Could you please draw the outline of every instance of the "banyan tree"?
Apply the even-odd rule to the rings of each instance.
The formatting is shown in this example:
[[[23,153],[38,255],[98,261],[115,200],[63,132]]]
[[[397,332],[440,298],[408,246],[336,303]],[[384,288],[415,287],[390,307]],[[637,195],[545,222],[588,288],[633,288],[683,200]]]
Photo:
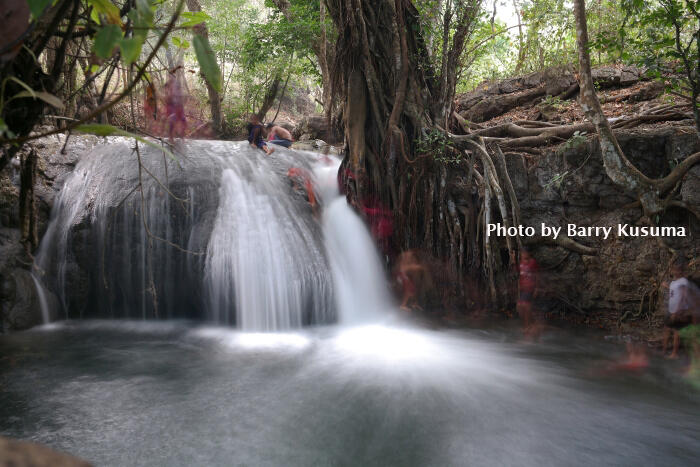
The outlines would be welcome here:
[[[418,247],[449,266],[451,274],[461,277],[464,273],[487,282],[493,304],[509,300],[507,294],[495,292],[513,270],[522,241],[542,242],[543,238],[497,237],[486,235],[486,225],[497,222],[506,227],[520,225],[520,209],[507,168],[508,150],[539,152],[534,147],[568,139],[577,132],[599,133],[606,173],[615,184],[638,200],[640,222],[648,222],[666,207],[680,203],[668,196],[672,188],[700,158],[700,154],[693,154],[663,179],[649,180],[625,158],[610,127],[633,125],[659,116],[644,116],[609,124],[602,112],[592,85],[583,2],[576,2],[581,102],[589,122],[561,126],[535,121],[511,122],[485,128],[468,121],[455,112],[456,83],[481,44],[473,37],[478,23],[481,0],[325,0],[337,33],[335,61],[331,69],[333,94],[340,101],[345,127],[345,157],[340,175],[350,202],[359,207],[381,205],[393,213],[394,227],[392,242],[395,251]],[[554,243],[583,255],[596,254],[595,250],[561,234]],[[561,95],[579,92],[579,86],[566,87]]]
[[[424,2],[420,5],[408,0],[327,0],[328,10],[337,30],[337,43],[332,83],[334,95],[342,99],[346,138],[344,167],[341,177],[351,202],[360,205],[377,202],[394,212],[394,249],[420,248],[436,257],[448,261],[454,274],[469,270],[482,271],[489,280],[491,291],[495,297],[495,275],[513,260],[517,245],[509,239],[505,246],[511,255],[499,255],[500,245],[492,245],[485,233],[486,224],[499,221],[508,225],[518,224],[518,203],[507,173],[504,157],[501,150],[488,148],[480,137],[466,138],[452,135],[455,131],[467,133],[469,124],[453,112],[457,80],[471,51],[467,49],[479,18],[480,0],[456,0]]]

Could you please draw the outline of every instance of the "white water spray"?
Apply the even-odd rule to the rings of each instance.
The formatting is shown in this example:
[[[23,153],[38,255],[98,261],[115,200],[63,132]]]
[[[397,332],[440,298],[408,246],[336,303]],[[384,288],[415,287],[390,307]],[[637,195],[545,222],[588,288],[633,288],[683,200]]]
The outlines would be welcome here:
[[[300,328],[305,323],[324,321],[322,316],[308,316],[312,313],[327,313],[332,308],[330,283],[323,275],[326,269],[321,248],[313,233],[315,226],[308,206],[302,206],[306,213],[300,212],[298,200],[294,200],[287,175],[275,175],[274,160],[259,151],[249,151],[245,160],[233,162],[230,158],[221,158],[224,169],[221,180],[219,206],[214,227],[207,250],[205,281],[209,288],[210,310],[214,322],[227,322],[228,311],[236,309],[236,324],[242,329],[254,331]]]
[[[34,283],[36,289],[42,316],[42,321],[44,325],[49,324],[50,320],[50,312],[49,307],[44,288],[41,283],[37,278],[33,272],[31,276]]]
[[[386,318],[388,314],[394,308],[388,289],[384,270],[374,243],[364,223],[348,204],[345,197],[341,196],[338,189],[337,174],[340,162],[336,159],[330,163],[321,163],[315,170],[318,190],[326,206],[323,215],[323,225],[324,241],[332,272],[336,303],[341,323],[354,324],[376,322]]]

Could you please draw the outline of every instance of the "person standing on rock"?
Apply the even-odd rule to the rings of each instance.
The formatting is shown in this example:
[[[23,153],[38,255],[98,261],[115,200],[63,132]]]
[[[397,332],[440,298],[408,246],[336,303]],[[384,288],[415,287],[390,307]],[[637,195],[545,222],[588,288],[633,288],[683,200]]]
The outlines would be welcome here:
[[[268,143],[275,144],[287,148],[291,147],[293,140],[291,133],[286,129],[278,125],[273,125],[275,124],[271,123],[266,126],[268,133]]]

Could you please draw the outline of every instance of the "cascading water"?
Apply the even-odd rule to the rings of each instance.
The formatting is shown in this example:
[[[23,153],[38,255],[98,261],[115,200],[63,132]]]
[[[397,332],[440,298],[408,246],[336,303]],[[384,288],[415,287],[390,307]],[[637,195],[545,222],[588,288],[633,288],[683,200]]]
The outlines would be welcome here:
[[[209,287],[210,306],[216,322],[225,322],[226,318],[218,314],[234,307],[238,312],[238,323],[242,329],[261,330],[298,328],[303,324],[323,322],[324,310],[332,309],[330,284],[327,280],[326,263],[318,240],[317,227],[309,206],[297,207],[298,197],[289,195],[289,180],[285,177],[274,176],[279,155],[272,158],[263,155],[262,151],[254,151],[255,156],[231,162],[231,158],[221,158],[222,165],[227,168],[223,171],[218,212],[207,250],[205,280]]]
[[[126,318],[204,318],[217,323],[234,324],[249,330],[287,329],[306,324],[332,322],[335,318],[331,275],[321,239],[321,231],[305,198],[293,189],[286,173],[294,167],[310,170],[316,156],[280,149],[271,158],[244,143],[212,141],[189,141],[177,150],[177,161],[150,147],[141,147],[143,184],[139,185],[139,167],[135,150],[123,140],[99,148],[83,158],[66,181],[52,212],[50,223],[37,254],[36,269],[43,283],[58,294],[66,318],[91,317]]]
[[[50,321],[50,312],[45,290],[40,281],[35,274],[31,274],[32,279],[37,292],[37,295],[39,299],[39,304],[41,309],[42,319],[43,324],[48,324]]]
[[[387,316],[393,305],[387,289],[384,271],[372,239],[364,223],[348,204],[338,189],[337,177],[340,161],[328,158],[325,163],[321,162],[315,166],[316,186],[326,206],[323,213],[323,227],[325,246],[331,267],[337,307],[341,322],[348,324],[375,322]]]

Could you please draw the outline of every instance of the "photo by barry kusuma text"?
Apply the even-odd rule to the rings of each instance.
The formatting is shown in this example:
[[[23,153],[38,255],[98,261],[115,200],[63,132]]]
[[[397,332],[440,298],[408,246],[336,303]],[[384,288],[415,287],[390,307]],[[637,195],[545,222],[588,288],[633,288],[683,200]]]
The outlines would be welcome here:
[[[605,240],[609,238],[614,234],[618,237],[652,237],[656,236],[671,237],[685,237],[687,233],[687,228],[680,226],[641,226],[626,224],[620,224],[609,226],[583,226],[570,223],[565,226],[557,226],[541,223],[538,227],[521,225],[515,226],[508,226],[498,223],[488,223],[487,228],[487,236],[510,237],[520,236],[525,237],[549,237],[556,239],[561,235],[572,237],[600,237]]]

